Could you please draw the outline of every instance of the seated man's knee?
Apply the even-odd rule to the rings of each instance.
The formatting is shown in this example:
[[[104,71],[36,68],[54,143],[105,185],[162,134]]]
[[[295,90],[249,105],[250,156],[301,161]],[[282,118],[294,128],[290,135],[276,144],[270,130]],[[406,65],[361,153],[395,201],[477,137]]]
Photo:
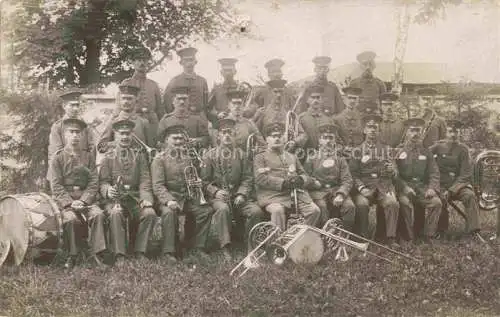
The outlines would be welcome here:
[[[265,209],[268,213],[273,214],[285,216],[285,208],[283,205],[274,203],[265,207]]]
[[[368,199],[365,197],[361,195],[356,195],[355,199],[354,197],[354,202],[356,206],[361,207],[369,207],[370,203]]]
[[[252,206],[252,207],[248,209],[247,213],[246,213],[248,218],[263,218],[265,217],[265,213],[264,212],[259,206],[255,205]]]
[[[164,207],[161,207],[161,217],[163,217],[172,216],[176,214],[176,210],[170,208],[166,206],[162,206]]]
[[[395,197],[390,196],[386,196],[383,201],[382,206],[384,208],[399,208],[400,205],[398,201]]]
[[[143,208],[140,212],[140,218],[143,219],[147,219],[156,217],[156,213],[154,209],[151,207],[146,207],[148,208]]]
[[[433,197],[427,201],[427,207],[432,208],[437,208],[441,209],[442,207],[442,203],[439,197]]]
[[[346,198],[343,203],[341,207],[342,209],[345,213],[354,212],[356,208],[355,204],[354,203],[351,198]]]
[[[460,195],[461,201],[466,202],[477,199],[476,198],[476,196],[472,190],[468,188],[464,188],[460,193]]]
[[[398,197],[398,200],[401,207],[412,207],[413,205],[408,196],[404,195],[402,195]]]

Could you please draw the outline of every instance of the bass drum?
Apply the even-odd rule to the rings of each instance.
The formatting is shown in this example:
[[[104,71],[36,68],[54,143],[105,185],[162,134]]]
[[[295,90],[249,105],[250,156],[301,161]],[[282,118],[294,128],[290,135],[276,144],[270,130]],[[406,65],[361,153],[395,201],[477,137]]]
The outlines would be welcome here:
[[[10,195],[0,198],[0,242],[3,247],[2,251],[13,255],[14,264],[19,265],[26,259],[33,260],[46,255],[55,255],[62,247],[62,215],[54,200],[44,193],[27,193],[29,194]],[[4,259],[0,262],[0,267],[8,256],[4,255],[0,259]]]

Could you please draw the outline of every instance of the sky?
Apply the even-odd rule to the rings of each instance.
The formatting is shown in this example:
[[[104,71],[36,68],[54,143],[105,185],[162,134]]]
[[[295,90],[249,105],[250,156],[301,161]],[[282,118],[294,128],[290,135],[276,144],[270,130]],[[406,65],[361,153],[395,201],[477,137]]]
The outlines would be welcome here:
[[[312,75],[312,58],[317,55],[328,55],[332,57],[332,68],[355,61],[356,54],[364,50],[376,51],[378,60],[392,62],[397,32],[396,14],[397,10],[392,1],[302,0],[234,0],[234,5],[243,16],[251,20],[252,24],[250,31],[262,37],[262,41],[235,38],[218,40],[210,44],[196,43],[198,58],[197,73],[206,78],[210,87],[216,82],[221,81],[220,70],[217,59],[224,57],[235,57],[239,59],[237,78],[254,84],[259,75],[265,75],[264,63],[269,59],[277,57],[284,59],[286,63],[283,69],[287,80],[294,81]],[[448,7],[445,18],[434,23],[424,25],[412,24],[409,30],[405,62],[427,62],[446,63],[454,67],[462,75],[473,80],[487,82],[500,81],[500,0],[496,6],[484,2],[474,1],[475,4]],[[165,63],[162,70],[151,73],[149,77],[158,82],[162,89],[166,86],[171,78],[182,71],[176,55],[172,60]],[[117,89],[113,86],[110,91]]]

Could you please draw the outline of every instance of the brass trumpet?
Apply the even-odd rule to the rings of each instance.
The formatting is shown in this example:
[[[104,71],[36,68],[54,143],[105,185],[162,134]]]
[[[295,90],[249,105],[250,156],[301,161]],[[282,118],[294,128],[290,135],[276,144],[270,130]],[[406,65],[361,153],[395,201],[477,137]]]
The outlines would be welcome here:
[[[192,163],[184,168],[184,176],[188,192],[188,196],[192,199],[199,199],[199,205],[206,205],[207,203],[203,193],[202,185],[202,181],[199,177],[195,166]]]
[[[253,133],[248,136],[246,143],[247,159],[250,161],[252,161],[255,155],[256,149],[257,143],[256,145],[256,140],[255,133]]]

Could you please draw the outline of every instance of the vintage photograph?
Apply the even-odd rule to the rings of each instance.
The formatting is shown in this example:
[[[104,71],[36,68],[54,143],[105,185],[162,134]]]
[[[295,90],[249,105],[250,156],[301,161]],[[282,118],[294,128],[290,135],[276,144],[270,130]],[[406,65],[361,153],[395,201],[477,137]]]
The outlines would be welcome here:
[[[0,317],[218,316],[467,317],[500,316],[500,0],[414,0],[0,0]]]

